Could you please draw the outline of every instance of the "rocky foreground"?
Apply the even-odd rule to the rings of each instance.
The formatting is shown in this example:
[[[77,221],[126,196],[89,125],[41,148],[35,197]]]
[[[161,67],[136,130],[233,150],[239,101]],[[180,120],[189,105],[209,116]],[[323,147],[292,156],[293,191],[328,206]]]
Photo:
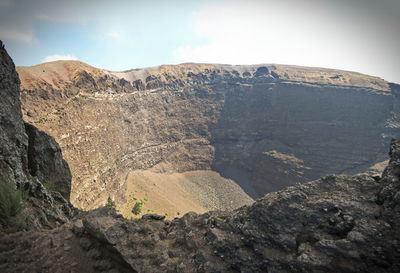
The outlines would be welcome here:
[[[202,214],[190,213],[168,222],[156,215],[147,215],[138,220],[126,220],[112,209],[102,208],[73,216],[74,210],[57,190],[59,190],[67,197],[68,191],[64,191],[70,181],[69,171],[54,140],[30,125],[24,125],[20,109],[18,80],[13,63],[1,44],[0,49],[1,109],[0,114],[0,169],[2,178],[27,191],[26,207],[22,213],[29,214],[36,225],[26,226],[22,229],[58,227],[36,231],[23,231],[10,234],[8,228],[14,224],[13,219],[1,219],[0,234],[0,272],[198,272],[400,272],[400,140],[392,140],[389,164],[380,178],[366,175],[346,176],[330,176],[308,183],[291,187],[279,192],[267,194],[250,206],[245,206],[232,212],[215,211]],[[61,180],[51,175],[50,165]],[[47,140],[38,146],[34,144],[41,139]],[[65,179],[66,185],[58,184]]]
[[[221,212],[211,212],[201,215],[190,213],[172,221],[157,220],[155,215],[139,220],[128,220],[106,208],[80,214],[65,225],[50,231],[17,233],[11,235],[1,234],[0,266],[1,272],[400,272],[400,141],[392,141],[390,154],[391,159],[381,178],[364,175],[352,176],[329,176],[319,180],[267,195],[250,206],[245,206],[231,213]]]

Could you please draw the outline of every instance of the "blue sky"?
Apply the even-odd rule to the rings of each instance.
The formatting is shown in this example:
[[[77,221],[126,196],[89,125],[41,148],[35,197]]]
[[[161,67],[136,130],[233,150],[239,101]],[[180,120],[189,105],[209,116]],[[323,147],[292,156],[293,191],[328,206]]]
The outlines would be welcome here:
[[[203,62],[241,64],[274,63],[324,67],[356,71],[381,77],[389,81],[400,82],[400,39],[398,31],[400,27],[400,0],[301,0],[246,0],[185,0],[107,1],[101,0],[71,1],[41,0],[0,0],[0,37],[17,65],[32,65],[47,61],[62,59],[78,59],[91,65],[111,70],[121,70],[165,64],[174,64],[186,62]]]

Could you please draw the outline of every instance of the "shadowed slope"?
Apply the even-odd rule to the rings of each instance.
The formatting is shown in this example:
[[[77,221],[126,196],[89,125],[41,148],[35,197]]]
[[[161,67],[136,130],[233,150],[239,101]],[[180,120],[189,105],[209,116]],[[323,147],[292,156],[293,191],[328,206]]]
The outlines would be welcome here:
[[[67,164],[62,156],[60,148],[54,139],[31,124],[25,123],[22,118],[20,98],[19,80],[12,60],[7,53],[2,42],[0,41],[0,163],[0,185],[3,190],[6,184],[13,190],[18,192],[22,198],[14,199],[15,204],[6,204],[11,201],[3,198],[0,202],[1,209],[12,206],[21,208],[18,214],[2,215],[0,222],[0,229],[12,231],[37,229],[54,227],[67,221],[73,214],[72,207],[68,201],[71,191],[71,174]]]

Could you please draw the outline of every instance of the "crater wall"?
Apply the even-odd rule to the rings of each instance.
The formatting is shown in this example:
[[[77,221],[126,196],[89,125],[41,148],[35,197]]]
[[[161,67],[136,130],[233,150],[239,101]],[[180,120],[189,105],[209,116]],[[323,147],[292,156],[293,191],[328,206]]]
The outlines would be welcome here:
[[[187,64],[114,72],[94,68],[80,62],[68,62],[48,63],[33,67],[19,67],[18,71],[21,79],[23,112],[27,120],[54,137],[60,144],[73,173],[72,202],[78,207],[88,209],[104,204],[109,194],[124,203],[127,175],[134,170],[148,170],[160,173],[183,172],[199,170],[216,170],[221,176],[236,181],[248,195],[255,198],[300,182],[306,182],[327,174],[352,173],[364,171],[376,163],[383,161],[391,138],[399,136],[398,95],[398,86],[378,78],[351,72],[325,69],[275,65],[231,66],[227,65]]]

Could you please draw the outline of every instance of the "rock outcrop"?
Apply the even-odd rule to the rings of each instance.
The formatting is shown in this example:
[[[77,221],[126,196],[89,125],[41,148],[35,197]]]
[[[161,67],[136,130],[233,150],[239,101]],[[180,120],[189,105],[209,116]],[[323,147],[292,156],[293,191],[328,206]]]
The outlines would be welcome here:
[[[80,62],[61,61],[30,67],[19,67],[18,72],[21,78],[23,111],[27,120],[55,138],[60,144],[73,173],[72,203],[80,208],[92,209],[104,204],[110,194],[122,203],[126,203],[127,173],[138,170],[167,173],[207,170],[215,171],[225,178],[233,179],[253,198],[262,196],[268,192],[279,190],[298,182],[310,181],[327,174],[342,173],[352,174],[364,171],[376,163],[383,161],[391,138],[400,136],[398,87],[378,78],[352,72],[315,68],[275,65],[232,66],[228,65],[187,64],[114,72],[94,68]]]
[[[19,79],[12,61],[5,50],[3,45],[0,41],[0,92],[1,96],[0,105],[0,183],[9,183],[14,187],[27,194],[22,214],[24,225],[20,227],[26,229],[49,227],[53,227],[57,224],[65,223],[72,214],[72,207],[69,202],[71,185],[71,174],[67,164],[62,157],[60,148],[54,139],[32,125],[25,123],[22,118],[20,98]],[[11,219],[0,219],[1,224],[5,227],[16,224]]]

